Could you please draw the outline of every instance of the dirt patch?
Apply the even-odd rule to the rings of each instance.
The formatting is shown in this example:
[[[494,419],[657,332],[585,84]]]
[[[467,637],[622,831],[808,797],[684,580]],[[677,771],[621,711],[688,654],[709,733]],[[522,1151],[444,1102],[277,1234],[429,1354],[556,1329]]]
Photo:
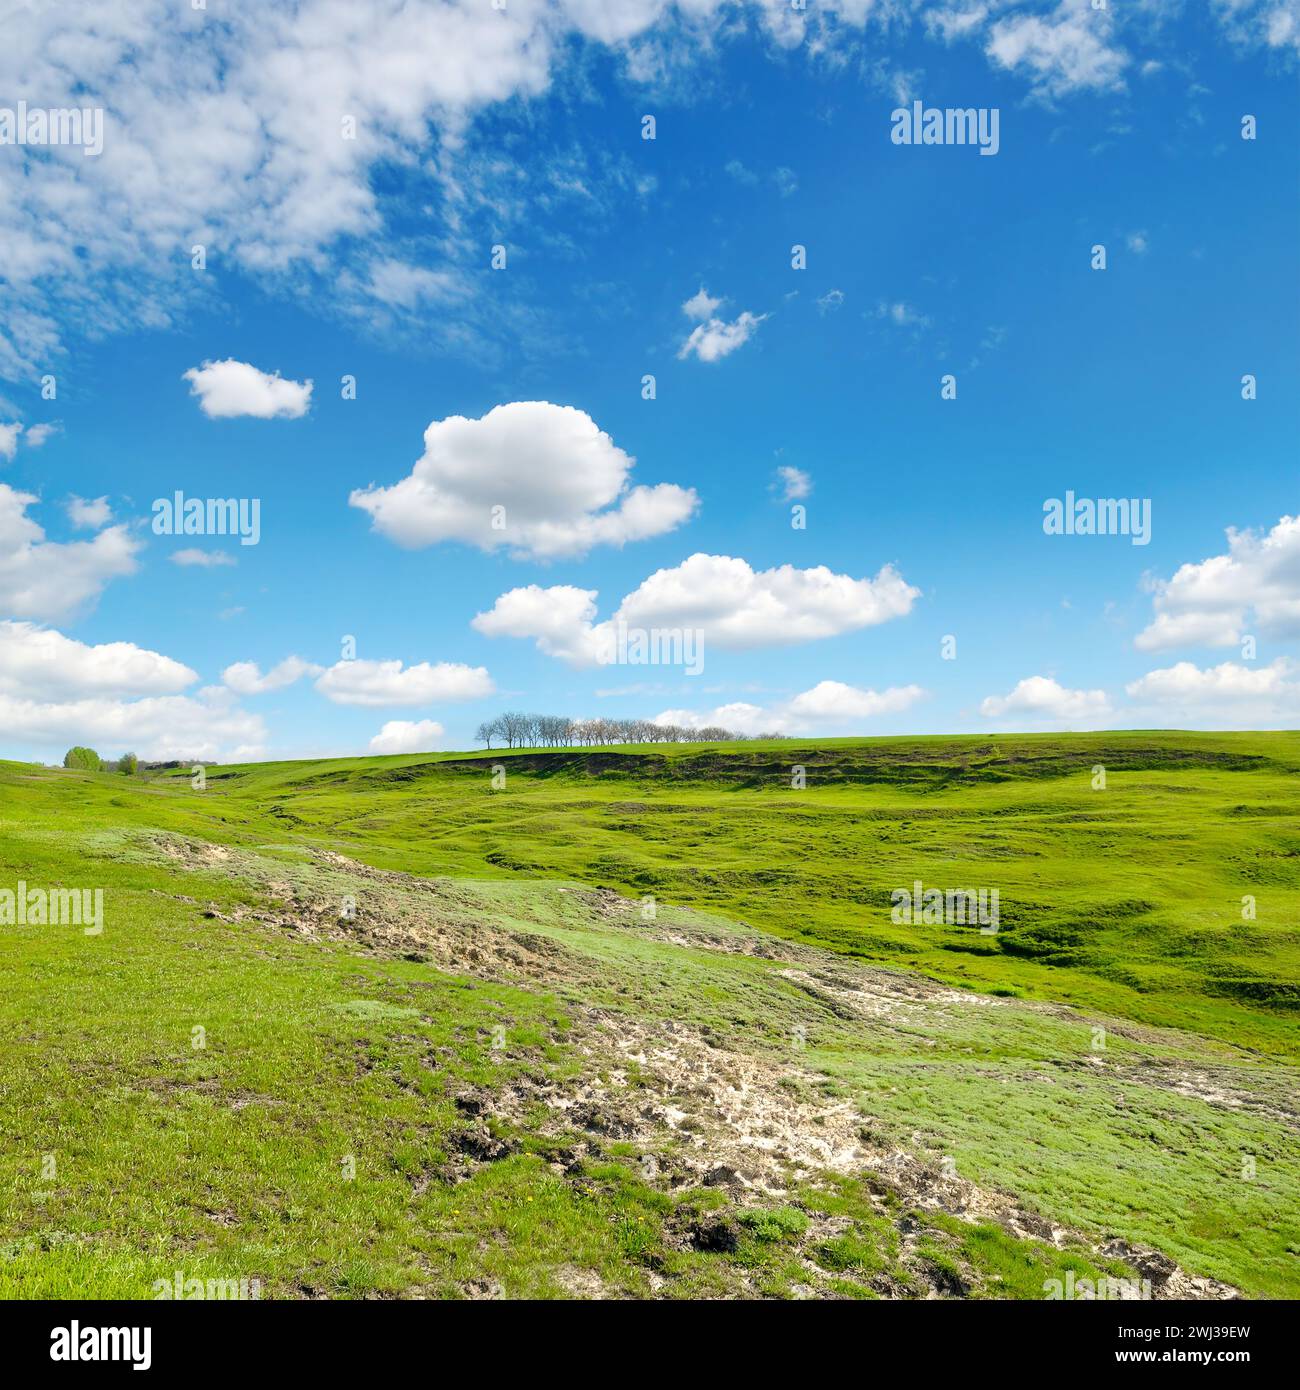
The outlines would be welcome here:
[[[557,1080],[544,1071],[456,1100],[464,1121],[445,1180],[454,1181],[517,1151],[505,1134],[521,1131],[554,1141],[553,1166],[562,1173],[631,1149],[647,1179],[668,1189],[723,1188],[739,1201],[782,1201],[798,1186],[845,1174],[878,1182],[900,1209],[942,1212],[969,1222],[993,1222],[1019,1238],[1116,1257],[1146,1271],[1155,1298],[1230,1298],[1236,1291],[1216,1281],[1191,1277],[1162,1255],[1139,1247],[1102,1248],[1022,1207],[1014,1198],[962,1179],[943,1155],[904,1151],[879,1137],[880,1129],[855,1103],[832,1094],[825,1077],[800,1063],[796,1054],[720,1045],[718,1033],[677,1020],[637,1017],[590,1001],[611,978],[598,959],[583,956],[543,929],[493,924],[469,886],[362,866],[333,851],[317,851],[298,865],[167,835],[152,842],[171,861],[199,871],[218,866],[251,882],[275,901],[226,913],[212,905],[209,917],[258,924],[370,953],[425,960],[450,973],[558,993],[570,1003],[571,1024],[564,1044],[583,1061],[578,1075]],[[886,1023],[920,1033],[936,1011],[1007,1008],[1007,1001],[956,990],[916,976],[840,962],[808,948],[670,911],[643,922],[639,903],[609,891],[557,887],[555,919],[561,934],[593,920],[677,947],[761,956],[780,964],[772,975],[791,984],[834,1018],[870,1026]],[[960,1277],[926,1262],[900,1225],[904,1263],[935,1297],[959,1296]],[[726,1248],[726,1229],[682,1231],[690,1249]],[[576,1271],[575,1296],[594,1297],[587,1271]]]

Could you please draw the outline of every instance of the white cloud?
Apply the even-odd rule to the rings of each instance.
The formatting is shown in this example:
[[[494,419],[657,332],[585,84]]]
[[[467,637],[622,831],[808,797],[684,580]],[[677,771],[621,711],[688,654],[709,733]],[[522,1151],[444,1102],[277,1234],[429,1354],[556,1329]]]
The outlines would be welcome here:
[[[56,423],[41,423],[28,427],[24,432],[24,441],[28,448],[40,448],[53,436],[60,432],[61,426]]]
[[[1300,52],[1300,4],[1295,0],[1216,0],[1214,11],[1230,40],[1236,45],[1247,50],[1262,47]]]
[[[716,317],[697,325],[679,349],[678,358],[683,360],[692,355],[702,362],[718,361],[736,350],[751,338],[758,327],[768,316],[744,311],[730,323]]]
[[[660,725],[674,725],[691,729],[718,727],[726,729],[730,732],[753,736],[764,732],[777,734],[786,731],[778,716],[771,715],[763,707],[747,702],[732,702],[708,711],[695,711],[687,709],[667,709],[654,716],[651,722]]]
[[[1122,86],[1122,72],[1129,60],[1125,51],[1110,44],[1112,29],[1108,11],[1093,9],[1087,0],[1061,0],[1050,17],[1027,14],[1013,14],[996,21],[990,28],[985,51],[992,63],[1012,71],[1021,70],[1032,82],[1036,94],[1054,99],[1082,89],[1109,90]]]
[[[1180,566],[1171,579],[1152,581],[1154,621],[1134,639],[1139,650],[1157,650],[1180,646],[1222,647],[1238,645],[1251,622],[1266,636],[1289,639],[1300,635],[1300,515],[1283,517],[1264,535],[1248,530],[1227,529],[1228,553]]]
[[[563,70],[589,61],[578,38],[610,46],[631,80],[666,83],[721,49],[719,36],[737,25],[736,7],[719,0],[575,0],[394,4],[389,0],[302,0],[292,5],[177,6],[176,0],[120,0],[103,6],[24,5],[0,52],[0,91],[38,93],[47,105],[105,107],[105,150],[90,160],[74,149],[18,150],[0,164],[0,242],[5,248],[5,282],[0,288],[0,374],[28,377],[60,351],[60,320],[105,331],[169,324],[211,290],[182,253],[198,242],[214,264],[241,276],[310,276],[318,298],[350,297],[367,285],[380,304],[426,300],[439,284],[386,271],[375,249],[395,240],[414,211],[408,200],[387,196],[379,169],[434,169],[440,195],[429,230],[446,262],[423,269],[433,276],[452,273],[474,162],[482,157],[473,118],[491,108],[543,95]],[[1112,86],[1126,61],[1113,36],[1130,22],[1150,47],[1149,4],[1092,10],[1087,0],[1068,0],[1044,17],[959,0],[936,11],[876,0],[827,0],[798,13],[782,0],[754,0],[749,8],[780,54],[802,45],[812,61],[835,64],[852,59],[869,24],[877,26],[880,42],[911,43],[910,14],[924,13],[929,31],[944,41],[967,37],[987,45],[989,61],[1051,91]],[[1294,52],[1300,40],[1294,0],[1220,0],[1213,12],[1232,42]],[[490,162],[517,180],[492,129]],[[355,118],[355,139],[342,139],[342,115]]]
[[[781,485],[783,500],[790,501],[807,498],[812,490],[812,480],[810,474],[794,466],[785,465],[777,467],[776,472]]]
[[[823,314],[836,310],[842,306],[845,298],[844,292],[838,288],[834,288],[816,300],[819,311]]]
[[[1249,667],[1229,661],[1203,670],[1187,660],[1148,673],[1125,687],[1140,708],[1156,710],[1159,718],[1203,726],[1254,727],[1295,727],[1300,720],[1300,670],[1294,661],[1281,656],[1267,666]]]
[[[915,329],[919,330],[929,326],[931,320],[912,305],[901,302],[882,302],[877,305],[875,317],[886,321],[898,327]]]
[[[842,722],[846,720],[865,719],[905,711],[927,694],[921,686],[891,687],[882,692],[852,686],[834,680],[825,680],[795,697],[789,704],[789,714],[797,720]]]
[[[87,695],[152,695],[177,693],[198,680],[197,672],[159,653],[124,642],[89,645],[27,622],[0,621],[0,693],[44,700]]]
[[[243,662],[230,665],[221,673],[224,684],[239,694],[247,696],[265,693],[287,687],[306,675],[317,676],[323,674],[323,668],[300,658],[293,654],[280,662],[264,676],[256,662]]]
[[[400,660],[376,661],[358,659],[338,662],[324,672],[316,682],[316,688],[335,704],[369,707],[426,705],[434,702],[472,700],[492,694],[495,687],[486,669],[448,662],[426,663],[404,667]]]
[[[1278,658],[1269,665],[1253,668],[1230,662],[1211,668],[1202,669],[1187,660],[1170,667],[1152,671],[1126,686],[1127,693],[1134,698],[1163,701],[1216,702],[1256,699],[1290,693],[1300,694],[1300,687],[1287,679],[1295,670],[1294,664],[1286,658]]]
[[[762,733],[783,734],[809,733],[824,735],[834,728],[850,733],[860,730],[864,721],[904,712],[928,694],[920,686],[890,687],[883,692],[855,687],[837,681],[825,680],[789,700],[765,706],[743,701],[731,702],[706,711],[668,709],[655,716],[653,722],[696,729],[714,726],[751,736]]]
[[[1004,696],[988,696],[981,702],[980,713],[987,718],[999,718],[1009,715],[1064,722],[1089,722],[1104,718],[1111,712],[1108,699],[1104,690],[1072,690],[1062,687],[1054,678],[1035,676],[1020,681],[1010,693]]]
[[[235,557],[228,552],[193,548],[187,548],[175,552],[169,556],[171,562],[182,567],[206,567],[233,566],[237,564]]]
[[[391,307],[414,308],[424,304],[439,303],[456,298],[466,291],[458,276],[446,271],[434,271],[424,267],[411,265],[395,259],[384,259],[374,263],[370,268],[367,286],[369,295],[380,303]]]
[[[1126,243],[1129,250],[1138,255],[1142,255],[1146,253],[1149,247],[1147,232],[1139,230],[1129,233],[1126,239]]]
[[[59,432],[60,426],[55,423],[44,423],[25,428],[19,421],[9,423],[0,423],[0,459],[11,462],[16,455],[20,439],[27,448],[34,449],[40,448],[55,434]]]
[[[43,620],[57,620],[95,601],[109,579],[134,573],[140,544],[120,525],[102,530],[89,541],[58,543],[46,541],[44,530],[25,513],[37,498],[0,483],[0,609],[13,617]]]
[[[738,649],[793,644],[846,633],[906,615],[920,594],[889,564],[872,579],[855,579],[820,566],[807,569],[786,565],[756,573],[744,559],[696,553],[677,567],[656,571],[623,600],[609,621],[595,623],[597,591],[565,586],[515,588],[499,597],[491,610],[476,615],[471,626],[486,635],[534,639],[541,651],[579,667],[598,664],[614,650],[619,623],[630,629],[702,629],[706,654],[711,647]]]
[[[629,476],[635,462],[583,410],[537,401],[499,405],[477,420],[455,415],[430,424],[424,434],[425,449],[410,475],[391,486],[354,490],[349,503],[370,513],[375,529],[408,548],[455,539],[487,551],[507,546],[514,556],[544,559],[579,556],[598,545],[619,545],[672,531],[690,517],[699,501],[694,491],[671,484],[629,487]],[[494,528],[494,515],[505,524]]]
[[[106,495],[90,500],[72,494],[66,505],[67,514],[72,524],[80,529],[99,529],[109,524],[112,519],[112,513]]]
[[[249,416],[262,419],[303,417],[309,408],[313,387],[312,381],[298,382],[280,377],[279,372],[268,374],[249,364],[233,359],[205,361],[201,367],[188,369],[182,377],[191,383],[191,394],[198,397],[201,411],[210,418],[233,418]]]
[[[0,726],[11,744],[26,742],[61,753],[68,745],[94,746],[105,758],[130,750],[149,760],[180,758],[212,759],[247,756],[266,742],[266,730],[262,720],[233,704],[217,689],[207,689],[194,696],[163,696],[127,701],[101,697],[49,702],[0,694]]]
[[[444,727],[436,721],[426,719],[418,721],[389,721],[385,723],[379,733],[370,739],[369,748],[373,754],[400,754],[426,752],[431,751],[444,734]]]
[[[146,758],[202,757],[211,759],[258,747],[265,741],[266,731],[260,719],[243,712],[221,689],[207,688],[190,697],[179,693],[199,679],[195,671],[169,657],[125,641],[88,645],[54,630],[23,622],[0,621],[0,726],[10,747],[29,744],[57,755],[75,743],[95,747],[104,757],[130,750]]]
[[[924,17],[926,25],[931,34],[949,43],[961,38],[969,37],[982,27],[989,14],[987,5],[977,4],[966,8],[951,7],[946,9],[927,11]]]
[[[599,645],[595,625],[597,592],[565,585],[544,587],[535,584],[511,590],[497,598],[491,610],[477,614],[470,623],[473,628],[490,637],[533,638],[543,653],[560,658],[576,666],[596,665]]]
[[[692,320],[703,321],[712,318],[723,302],[721,298],[711,297],[702,285],[697,293],[682,304],[682,311]]]

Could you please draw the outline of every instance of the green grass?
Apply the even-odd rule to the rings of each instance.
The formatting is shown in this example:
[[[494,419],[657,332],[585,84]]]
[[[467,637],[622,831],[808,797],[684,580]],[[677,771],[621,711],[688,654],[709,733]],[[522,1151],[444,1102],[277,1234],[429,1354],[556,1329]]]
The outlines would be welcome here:
[[[1296,1296],[1300,1188],[1293,1111],[1300,966],[1300,735],[1138,733],[1010,739],[916,739],[364,759],[210,769],[202,793],[179,773],[138,779],[0,764],[0,885],[104,886],[105,934],[1,925],[0,1135],[7,1181],[0,1199],[0,1295],[148,1297],[154,1279],[259,1277],[268,1296],[801,1296],[919,1296],[928,1286],[972,1296],[1041,1297],[1044,1279],[1112,1270],[1092,1253],[1013,1238],[998,1225],[894,1208],[870,1183],[835,1178],[772,1200],[654,1183],[632,1150],[571,1162],[526,1114],[496,1126],[501,1156],[466,1166],[464,1093],[505,1093],[520,1079],[567,1085],[587,1067],[570,1042],[585,1009],[613,1010],[642,1021],[682,1020],[752,1056],[788,1057],[792,1035],[807,1040],[797,1060],[828,1096],[853,1103],[878,1138],[936,1160],[1095,1241],[1114,1235],[1166,1251],[1188,1269],[1263,1296]],[[439,879],[447,918],[549,943],[569,972],[555,989],[500,981],[231,917],[315,893],[329,900],[350,882],[304,854],[332,849],[364,864]],[[748,949],[756,932],[996,996],[996,1004],[929,1004],[864,1027]],[[892,924],[889,891],[919,878],[928,886],[999,888],[1002,930]],[[559,889],[574,882],[653,898],[681,944],[609,925]],[[229,856],[181,867],[160,851],[159,833],[228,848]],[[385,887],[396,914],[428,912],[427,898]],[[807,789],[791,790],[793,765],[806,767]]]
[[[360,759],[215,770],[201,804],[214,837],[239,839],[246,826],[266,822],[381,865],[419,873],[572,878],[726,913],[785,936],[976,988],[1065,1002],[1295,1056],[1300,995],[1300,734],[1116,734],[978,739],[895,739],[619,750]],[[890,892],[920,879],[926,886],[998,888],[1002,929],[990,938],[971,928],[893,924]],[[507,768],[505,790],[490,789],[493,764]],[[806,789],[790,790],[793,766],[806,768]],[[1106,767],[1106,790],[1092,790],[1093,767]],[[1245,896],[1255,898],[1254,919],[1242,918]]]

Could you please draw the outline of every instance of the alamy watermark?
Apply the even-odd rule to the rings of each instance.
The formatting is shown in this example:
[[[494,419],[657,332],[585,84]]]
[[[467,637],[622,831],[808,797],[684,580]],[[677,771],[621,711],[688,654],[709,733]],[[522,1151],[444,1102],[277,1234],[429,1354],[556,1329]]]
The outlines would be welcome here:
[[[1101,1275],[1098,1279],[1076,1278],[1074,1270],[1068,1270],[1064,1279],[1046,1279],[1043,1285],[1044,1295],[1047,1300],[1088,1301],[1145,1301],[1152,1299],[1152,1286],[1148,1279],[1132,1279]]]
[[[953,889],[925,888],[921,880],[916,880],[911,888],[897,888],[891,891],[891,922],[896,925],[913,924],[979,925],[983,935],[996,933],[999,923],[999,889]]]
[[[1152,503],[1150,498],[1076,498],[1074,491],[1067,491],[1064,499],[1050,498],[1043,502],[1043,531],[1049,535],[1128,535],[1133,545],[1147,545],[1151,538]]]
[[[257,545],[260,539],[260,498],[186,498],[182,491],[177,490],[171,498],[158,498],[152,504],[153,519],[152,531],[159,535],[239,535],[241,546]]]
[[[247,1301],[260,1299],[262,1290],[260,1278],[210,1278],[205,1280],[197,1277],[186,1278],[182,1271],[177,1270],[171,1279],[161,1278],[153,1282],[154,1300],[178,1300]]]
[[[622,619],[602,630],[598,640],[597,661],[603,665],[653,665],[682,666],[687,676],[701,675],[704,668],[704,634],[702,630],[690,628],[651,628],[629,627]]]
[[[103,929],[103,889],[29,888],[25,881],[19,879],[16,889],[0,888],[0,925],[45,925],[58,926],[69,925],[82,927],[86,935],[100,935]]]
[[[1000,147],[1000,108],[926,108],[921,100],[915,100],[910,108],[900,106],[891,113],[891,142],[898,145],[978,145],[982,156],[996,155]]]
[[[30,107],[25,100],[20,100],[15,107],[0,107],[0,146],[80,146],[84,157],[98,157],[104,147],[104,110],[100,108],[52,108]]]

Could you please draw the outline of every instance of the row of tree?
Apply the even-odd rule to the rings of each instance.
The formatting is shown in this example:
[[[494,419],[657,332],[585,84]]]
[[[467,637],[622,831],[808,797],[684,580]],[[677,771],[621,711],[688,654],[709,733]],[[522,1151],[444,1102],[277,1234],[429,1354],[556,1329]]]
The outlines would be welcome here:
[[[132,752],[125,753],[119,760],[102,760],[95,750],[82,746],[74,746],[66,752],[63,762],[63,767],[91,771],[117,771],[129,776],[137,773],[139,766],[138,757]]]
[[[509,748],[600,746],[623,743],[707,742],[743,740],[746,735],[715,726],[688,728],[641,719],[575,719],[559,716],[507,712],[479,725],[474,738],[490,749],[495,744]],[[761,737],[772,738],[780,735],[770,734]]]

